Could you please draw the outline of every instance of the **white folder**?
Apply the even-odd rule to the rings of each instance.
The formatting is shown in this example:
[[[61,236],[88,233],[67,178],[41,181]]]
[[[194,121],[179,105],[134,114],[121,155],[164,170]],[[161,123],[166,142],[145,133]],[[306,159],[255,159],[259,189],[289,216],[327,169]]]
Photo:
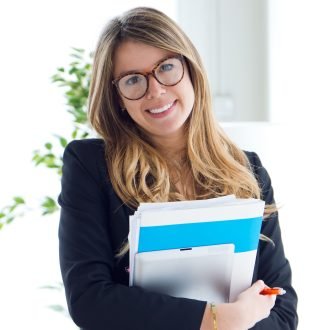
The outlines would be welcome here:
[[[221,245],[207,246],[190,248],[166,250],[138,253],[135,258],[134,284],[150,291],[167,294],[176,297],[183,297],[193,299],[211,301],[220,303],[229,301],[230,288],[232,268],[234,253],[234,244],[223,244]]]

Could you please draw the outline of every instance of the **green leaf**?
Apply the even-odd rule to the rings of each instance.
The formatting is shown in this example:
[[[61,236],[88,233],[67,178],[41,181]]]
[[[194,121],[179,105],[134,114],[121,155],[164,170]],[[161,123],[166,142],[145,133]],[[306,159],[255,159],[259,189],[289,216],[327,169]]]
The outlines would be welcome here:
[[[0,215],[0,219],[5,217],[5,214],[1,212]]]
[[[56,164],[46,164],[47,168],[59,168],[60,166]]]
[[[54,208],[56,209],[46,209],[42,212],[42,216],[50,215],[56,212],[57,210],[58,212],[58,208]]]
[[[75,51],[80,53],[84,53],[86,51],[84,49],[75,47],[70,47]]]
[[[48,307],[53,310],[57,312],[64,312],[66,311],[64,307],[63,306],[58,304],[53,304],[55,305],[49,305]]]
[[[9,224],[15,219],[13,218],[15,217],[11,216],[7,218],[6,223]]]
[[[66,147],[68,143],[66,139],[62,137],[59,137],[61,146],[64,148]]]
[[[42,203],[41,206],[43,210],[42,215],[44,215],[51,214],[55,212],[59,209],[57,205],[57,204],[53,198],[47,196]]]
[[[40,157],[41,156],[37,153],[40,151],[36,151],[38,152],[35,152],[34,157],[33,155],[32,161],[38,161]]]
[[[78,131],[76,128],[72,133],[71,135],[73,139],[76,139]]]
[[[45,158],[38,155],[38,156],[35,162],[35,166],[37,166],[42,163],[43,163]]]
[[[14,204],[10,206],[9,209],[9,213],[11,213],[17,208],[18,204]]]
[[[53,146],[52,145],[52,144],[48,142],[48,143],[45,144],[45,148],[48,150],[51,150]]]
[[[76,67],[72,67],[69,71],[70,76],[71,75],[77,72],[78,69]]]
[[[51,153],[48,153],[44,155],[44,158],[51,159],[52,159],[56,158],[55,154]]]
[[[65,82],[65,79],[59,76],[54,76],[51,78],[53,82]]]
[[[56,205],[56,203],[54,199],[50,197],[46,197],[43,203],[43,206],[52,206]]]
[[[84,132],[84,135],[83,133],[82,138],[86,138],[90,135],[89,134],[88,132]]]
[[[12,199],[18,204],[25,204],[25,200],[21,197],[17,196]]]
[[[70,56],[74,58],[76,58],[80,60],[84,59],[83,58],[81,55],[77,54],[71,54]]]
[[[62,290],[62,286],[56,285],[47,285],[39,287],[40,289],[44,289],[55,290],[60,291]]]

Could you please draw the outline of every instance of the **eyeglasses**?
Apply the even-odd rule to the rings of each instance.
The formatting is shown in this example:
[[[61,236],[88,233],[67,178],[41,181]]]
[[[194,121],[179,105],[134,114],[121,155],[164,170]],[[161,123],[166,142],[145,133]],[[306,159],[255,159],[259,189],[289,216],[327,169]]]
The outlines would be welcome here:
[[[147,72],[143,73],[139,72],[130,72],[123,75],[112,81],[112,83],[116,86],[119,93],[125,98],[131,100],[137,100],[141,98],[146,94],[149,87],[149,75],[151,75],[156,79],[159,84],[166,86],[173,86],[177,84],[182,80],[184,74],[183,55],[176,55],[164,59],[160,62],[153,68],[151,72]]]

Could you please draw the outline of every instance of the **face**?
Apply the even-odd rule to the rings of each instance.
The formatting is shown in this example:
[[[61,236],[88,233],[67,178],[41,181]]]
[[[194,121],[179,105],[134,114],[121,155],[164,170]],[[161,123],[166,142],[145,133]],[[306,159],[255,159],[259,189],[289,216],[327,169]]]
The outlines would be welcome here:
[[[151,75],[148,76],[149,82],[149,86],[145,95],[141,98],[137,100],[129,100],[121,96],[121,103],[135,123],[145,130],[155,142],[160,143],[167,141],[174,143],[182,142],[184,130],[184,125],[192,110],[194,102],[194,92],[186,64],[184,62],[184,74],[182,80],[174,86],[165,86],[161,84]],[[116,51],[114,58],[114,77],[116,78],[128,72],[139,72],[143,73],[152,71],[158,63],[164,59],[177,54],[138,42],[130,41],[126,41],[120,45]]]

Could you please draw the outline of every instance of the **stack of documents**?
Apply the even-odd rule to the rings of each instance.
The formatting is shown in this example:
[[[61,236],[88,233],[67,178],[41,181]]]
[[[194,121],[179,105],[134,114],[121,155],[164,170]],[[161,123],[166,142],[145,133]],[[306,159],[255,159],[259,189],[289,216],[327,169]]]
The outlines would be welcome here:
[[[129,235],[130,253],[129,257],[130,269],[130,285],[142,287],[146,289],[179,297],[218,302],[233,302],[240,293],[251,285],[264,209],[264,201],[256,199],[238,199],[233,195],[222,197],[205,200],[159,203],[142,203],[130,219],[130,230]]]

